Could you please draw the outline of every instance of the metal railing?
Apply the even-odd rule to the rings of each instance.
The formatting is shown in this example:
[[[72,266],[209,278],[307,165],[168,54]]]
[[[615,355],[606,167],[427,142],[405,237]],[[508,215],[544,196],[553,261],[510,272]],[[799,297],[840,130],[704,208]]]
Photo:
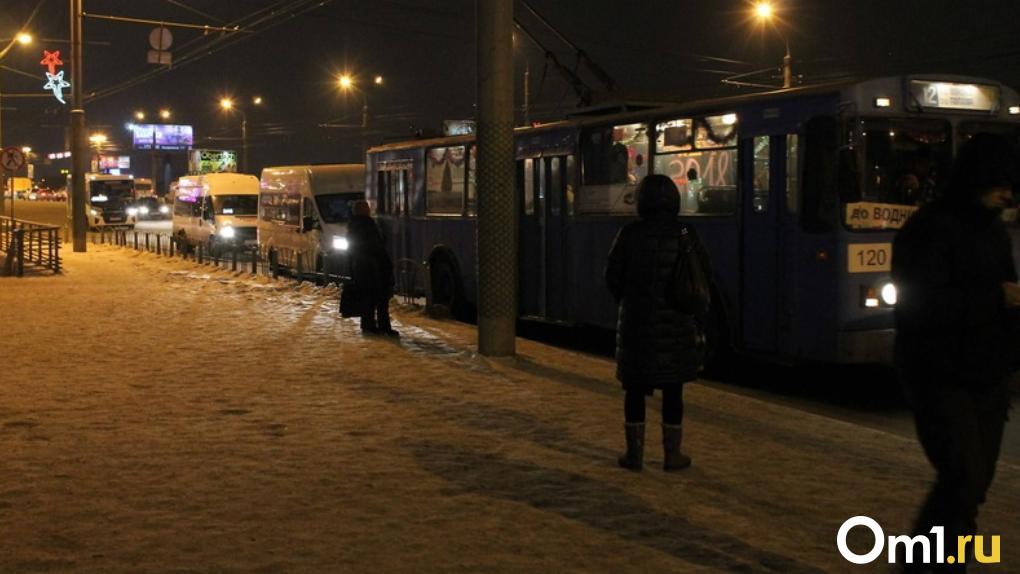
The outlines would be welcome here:
[[[178,257],[201,264],[254,275],[262,275],[274,278],[286,276],[299,281],[310,281],[320,285],[348,283],[350,279],[349,261],[327,259],[323,261],[320,269],[301,251],[282,249],[260,249],[254,246],[249,247],[225,248],[213,253],[202,243],[181,247],[174,237],[162,234],[119,229],[101,230],[87,234],[93,244],[108,244],[169,257]],[[408,258],[396,261],[395,291],[405,304],[412,304],[424,291],[423,265]]]
[[[57,274],[61,273],[62,265],[60,253],[61,239],[61,227],[46,225],[12,218],[0,215],[0,251],[5,251],[4,268],[6,273],[23,277],[26,264],[48,269]]]

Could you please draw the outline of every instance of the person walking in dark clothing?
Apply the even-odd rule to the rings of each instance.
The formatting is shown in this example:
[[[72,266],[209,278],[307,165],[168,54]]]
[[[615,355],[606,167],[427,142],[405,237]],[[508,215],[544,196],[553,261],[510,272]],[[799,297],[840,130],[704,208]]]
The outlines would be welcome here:
[[[947,549],[956,549],[957,536],[975,534],[977,513],[993,480],[1009,406],[1008,379],[1014,369],[1019,345],[1015,337],[1020,296],[1010,237],[999,215],[1012,201],[1012,188],[1017,181],[1015,152],[1004,138],[980,133],[961,146],[946,195],[916,212],[898,233],[893,245],[892,278],[897,288],[895,356],[904,389],[912,407],[919,441],[937,476],[917,518],[914,535],[928,535],[933,526],[944,526]],[[915,566],[907,571],[931,571],[936,566],[947,571],[964,572],[967,564]]]
[[[683,405],[683,383],[696,379],[701,357],[698,343],[700,335],[693,313],[680,307],[671,295],[678,266],[684,261],[683,250],[692,248],[708,277],[708,258],[693,229],[680,222],[677,217],[680,204],[678,189],[671,179],[662,175],[649,175],[642,180],[638,190],[638,211],[640,219],[626,225],[619,231],[608,256],[605,282],[619,306],[616,355],[617,365],[616,375],[625,390],[624,412],[627,450],[618,460],[619,466],[636,471],[642,470],[645,429],[645,397],[659,388],[662,392],[662,428],[665,471],[679,470],[690,466],[691,458],[681,452]]]
[[[353,205],[353,214],[348,224],[348,239],[350,243],[350,254],[352,266],[352,277],[360,302],[362,332],[370,334],[380,333],[392,336],[399,336],[391,326],[389,311],[389,301],[393,294],[394,282],[392,262],[386,249],[381,232],[371,216],[368,201],[358,200]]]

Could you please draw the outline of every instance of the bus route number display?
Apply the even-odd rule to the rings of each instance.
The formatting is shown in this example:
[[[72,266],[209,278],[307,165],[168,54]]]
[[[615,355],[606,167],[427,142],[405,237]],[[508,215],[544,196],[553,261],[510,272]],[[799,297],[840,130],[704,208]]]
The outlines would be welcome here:
[[[853,273],[886,272],[891,271],[892,243],[861,243],[848,245],[848,272]]]

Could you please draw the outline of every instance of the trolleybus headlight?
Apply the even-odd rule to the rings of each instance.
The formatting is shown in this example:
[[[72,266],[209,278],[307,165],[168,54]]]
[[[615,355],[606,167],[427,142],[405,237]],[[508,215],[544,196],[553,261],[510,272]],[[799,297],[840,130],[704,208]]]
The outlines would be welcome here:
[[[882,301],[887,305],[891,306],[897,304],[897,289],[893,283],[887,283],[882,286],[880,293]]]
[[[137,208],[131,207],[131,208],[126,209],[127,215],[132,216],[137,216],[137,215],[139,211]]]
[[[230,226],[225,226],[219,230],[218,234],[219,234],[221,238],[228,239],[233,239],[235,236],[235,229]]]
[[[349,246],[349,242],[345,237],[339,236],[333,236],[332,244],[334,250],[340,251],[344,251],[348,250]]]

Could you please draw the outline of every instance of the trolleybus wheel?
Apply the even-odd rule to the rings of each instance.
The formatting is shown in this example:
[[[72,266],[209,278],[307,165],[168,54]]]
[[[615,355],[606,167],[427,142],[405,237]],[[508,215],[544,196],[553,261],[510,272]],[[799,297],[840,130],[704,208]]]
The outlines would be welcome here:
[[[444,310],[455,318],[461,318],[463,303],[458,281],[453,265],[446,261],[437,261],[431,266],[430,281],[430,297],[428,303],[430,310],[434,312]]]

